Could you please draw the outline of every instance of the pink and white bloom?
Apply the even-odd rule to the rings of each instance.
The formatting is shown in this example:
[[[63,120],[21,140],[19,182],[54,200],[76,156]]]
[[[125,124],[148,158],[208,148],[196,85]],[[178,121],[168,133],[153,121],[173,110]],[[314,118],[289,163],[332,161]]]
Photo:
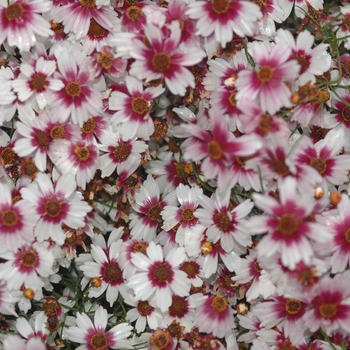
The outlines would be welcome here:
[[[61,225],[64,224],[71,228],[75,229],[86,226],[84,220],[87,213],[93,210],[86,202],[82,201],[82,196],[80,192],[75,192],[76,188],[76,182],[73,174],[69,174],[62,175],[54,186],[48,174],[39,173],[36,178],[37,181],[26,188],[21,189],[21,196],[28,201],[34,206],[36,213],[40,218],[35,228],[35,235],[39,242],[50,239],[61,245],[65,242],[66,236]]]
[[[0,44],[6,43],[11,47],[17,47],[22,52],[29,51],[31,47],[37,42],[36,34],[42,37],[47,37],[53,34],[49,22],[42,17],[40,13],[45,13],[51,9],[51,1],[33,0],[11,0],[6,8],[0,5],[0,19],[1,25],[0,40]]]
[[[56,61],[48,61],[41,57],[35,62],[35,67],[25,62],[21,63],[21,75],[13,81],[12,85],[14,90],[18,95],[18,99],[23,102],[33,97],[37,105],[41,109],[50,104],[52,99],[52,93],[62,89],[64,85],[62,81],[58,79],[54,79],[53,75],[56,70]]]
[[[185,245],[191,233],[195,226],[199,223],[197,218],[195,214],[197,208],[199,204],[199,200],[203,194],[202,189],[197,186],[190,188],[181,184],[176,188],[176,193],[177,199],[180,204],[180,208],[173,206],[165,206],[161,213],[164,222],[162,228],[167,231],[173,229],[177,226],[175,239],[177,243],[181,246]]]
[[[55,73],[54,77],[62,81],[65,86],[60,90],[55,92],[54,96],[54,100],[51,104],[51,109],[55,117],[62,122],[66,122],[70,116],[72,121],[72,122],[82,127],[84,122],[85,122],[92,116],[101,115],[102,111],[102,93],[95,88],[91,86],[90,73],[84,65],[78,63],[73,54],[70,54],[66,51],[62,51],[57,58],[57,62],[58,72]]]
[[[196,35],[201,35],[204,37],[214,35],[216,41],[223,47],[232,40],[234,33],[240,37],[253,36],[255,32],[256,21],[262,17],[262,13],[257,5],[246,1],[236,0],[213,0],[211,1],[199,1],[191,2],[186,13],[191,19],[197,19],[196,28],[197,30]]]
[[[176,205],[175,191],[161,198],[158,185],[151,175],[148,175],[146,180],[143,183],[139,191],[136,192],[135,197],[135,201],[132,206],[136,213],[130,213],[130,220],[131,236],[136,239],[144,240],[150,242],[156,239],[157,231],[160,231],[163,221],[161,213],[165,206],[170,205]]]
[[[97,145],[88,143],[83,141],[78,141],[73,143],[58,143],[54,146],[55,160],[55,164],[61,174],[71,173],[75,175],[77,185],[85,191],[86,185],[95,175],[99,159]]]
[[[32,244],[25,244],[19,247],[17,251],[13,252],[7,252],[1,256],[7,261],[0,266],[0,278],[7,281],[7,288],[10,290],[19,290],[23,284],[25,288],[31,288],[34,292],[44,286],[44,282],[42,278],[46,278],[54,274],[52,268],[54,261],[54,257],[51,250],[48,248],[48,244],[36,242]]]
[[[314,286],[311,292],[311,301],[310,303],[311,309],[306,312],[304,316],[305,326],[312,332],[316,332],[320,327],[329,335],[339,330],[346,332],[350,332],[350,308],[349,304],[350,296],[350,287],[349,280],[350,276],[348,271],[337,275],[333,278],[325,276],[316,284]]]
[[[246,225],[247,229],[257,234],[267,232],[257,246],[259,257],[270,257],[274,254],[280,254],[283,265],[294,271],[297,263],[302,261],[309,264],[314,253],[312,242],[328,242],[331,238],[331,234],[325,226],[317,222],[310,222],[307,218],[312,212],[316,204],[315,199],[305,194],[298,191],[297,182],[293,177],[288,176],[284,179],[278,179],[279,201],[271,196],[254,193],[253,198],[255,205],[259,208],[265,211],[266,215],[259,215],[252,217]]]
[[[194,317],[194,325],[199,328],[197,329],[201,332],[212,334],[219,338],[223,338],[228,332],[232,332],[235,327],[234,319],[233,314],[233,310],[227,301],[225,297],[218,295],[212,295],[205,299],[200,300],[197,305]]]
[[[0,246],[0,252],[3,253],[9,250],[16,251],[21,246],[26,243],[31,243],[34,239],[34,230],[38,217],[31,206],[29,205],[27,201],[21,200],[13,203],[12,198],[11,191],[8,185],[0,182],[0,235],[2,244]]]
[[[186,258],[185,249],[182,247],[172,249],[164,258],[161,246],[157,245],[153,242],[150,242],[145,255],[141,253],[132,253],[132,262],[138,269],[137,273],[128,278],[127,286],[133,290],[135,295],[135,300],[147,300],[154,303],[163,313],[172,305],[172,295],[176,295],[182,297],[189,295],[190,283],[186,273],[178,268]]]
[[[57,23],[62,22],[66,33],[73,32],[76,40],[80,40],[88,34],[91,21],[92,20],[96,21],[100,26],[106,29],[111,29],[113,26],[113,19],[115,18],[115,14],[110,6],[101,6],[97,7],[96,1],[82,0],[81,1],[73,2],[63,5],[56,9],[54,18]]]
[[[281,107],[291,107],[290,97],[292,93],[285,83],[289,81],[292,82],[297,78],[300,68],[299,64],[294,60],[290,60],[291,50],[290,46],[278,44],[274,45],[263,42],[255,42],[248,46],[249,51],[256,64],[255,70],[247,69],[239,72],[236,85],[238,92],[236,96],[237,100],[248,96],[253,99],[258,98],[262,110],[271,114],[275,114]]]
[[[153,87],[149,87],[144,90],[142,82],[134,77],[126,76],[125,81],[127,92],[125,93],[121,91],[113,91],[109,100],[109,110],[117,111],[111,118],[112,125],[118,129],[123,140],[133,139],[135,137],[143,138],[145,140],[149,140],[149,138],[154,132],[154,125],[150,114],[152,110],[152,101],[157,97],[161,95],[165,90],[162,86]]]
[[[132,48],[129,53],[136,61],[131,64],[130,74],[140,79],[146,79],[146,82],[157,79],[163,79],[170,92],[177,95],[185,95],[187,86],[194,88],[195,84],[194,76],[186,67],[192,66],[198,63],[205,57],[205,53],[197,47],[189,48],[181,44],[181,32],[179,24],[176,20],[169,25],[170,35],[167,37],[161,29],[151,24],[147,25],[144,31],[149,45],[147,46],[140,39],[134,39],[132,43]]]
[[[82,350],[101,349],[124,349],[130,347],[130,341],[127,339],[131,333],[133,327],[126,323],[120,323],[106,332],[108,317],[107,310],[100,306],[94,313],[94,322],[92,322],[89,316],[85,313],[77,312],[76,319],[76,326],[70,327],[66,330],[66,334],[71,341],[82,344],[77,349]]]
[[[252,244],[251,236],[246,231],[244,228],[244,219],[247,217],[254,205],[250,200],[246,200],[231,209],[232,203],[230,203],[230,199],[231,193],[228,191],[222,198],[218,196],[208,198],[207,196],[203,196],[199,201],[203,209],[199,208],[194,214],[201,224],[208,228],[206,231],[207,238],[214,243],[217,243],[220,239],[220,243],[225,252],[229,253],[233,250],[238,254],[245,254],[246,248]]]
[[[301,85],[303,85],[310,81],[312,84],[316,82],[315,76],[319,76],[328,71],[331,65],[331,56],[326,52],[328,48],[328,44],[319,44],[313,48],[312,48],[315,38],[308,30],[301,32],[295,40],[293,36],[288,30],[278,29],[275,40],[277,44],[287,44],[292,50],[290,59],[296,59],[301,68],[300,70],[298,79]]]

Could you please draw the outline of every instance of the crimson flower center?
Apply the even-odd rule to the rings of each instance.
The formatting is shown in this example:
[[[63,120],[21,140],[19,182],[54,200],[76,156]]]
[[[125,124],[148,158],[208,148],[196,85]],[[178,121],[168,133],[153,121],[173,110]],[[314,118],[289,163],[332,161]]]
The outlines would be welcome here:
[[[59,202],[55,200],[51,200],[53,201],[48,201],[45,205],[45,213],[50,217],[55,218],[59,216],[62,210],[62,203]]]
[[[129,156],[131,154],[131,150],[128,144],[124,143],[119,144],[121,145],[116,146],[114,151],[113,154],[117,161],[122,162],[126,160]]]
[[[161,222],[162,221],[161,212],[163,209],[158,203],[157,205],[153,205],[148,211],[147,216],[153,221]]]
[[[223,155],[223,151],[220,145],[217,141],[213,140],[209,142],[207,148],[209,154],[212,159],[217,160],[221,159]]]
[[[4,165],[10,164],[14,164],[17,159],[17,156],[13,149],[9,147],[6,147],[1,153],[1,157],[3,161]]]
[[[33,89],[38,92],[40,92],[44,91],[47,85],[46,75],[45,75],[41,73],[37,73],[33,75],[30,81],[30,84]]]
[[[169,69],[171,63],[170,56],[166,54],[161,52],[154,55],[152,61],[152,65],[156,71],[162,72],[168,69]]]
[[[270,81],[273,77],[273,69],[269,66],[262,66],[260,70],[256,72],[257,77],[262,83],[266,83]]]
[[[108,31],[93,19],[90,19],[90,24],[88,33],[89,33],[92,37],[97,38],[105,37],[108,32]]]
[[[50,134],[50,136],[54,139],[62,139],[64,137],[65,133],[65,131],[63,127],[61,126],[55,126],[51,129]]]
[[[48,135],[43,131],[39,130],[38,132],[37,130],[37,141],[38,139],[39,146],[44,147],[48,147],[50,143],[50,139]]]
[[[215,296],[212,301],[211,303],[211,307],[215,310],[219,312],[221,312],[225,311],[228,305],[227,302],[226,298],[221,296]]]
[[[230,0],[211,0],[211,3],[212,9],[215,13],[220,14],[226,13],[229,9],[230,6],[229,1]]]
[[[326,170],[327,169],[327,165],[325,161],[321,158],[315,158],[310,161],[310,165],[315,169],[322,175]]]
[[[194,209],[186,208],[188,209],[183,210],[181,216],[182,214],[182,219],[185,221],[190,221],[194,219],[195,218],[193,214],[194,213]]]
[[[108,53],[101,53],[101,54],[98,60],[101,65],[105,70],[109,70],[112,67],[114,58],[112,54]]]
[[[261,273],[262,269],[260,266],[258,261],[257,260],[253,263],[253,267],[256,272]]]
[[[291,56],[291,59],[295,59],[301,67],[300,73],[298,74],[303,74],[307,69],[309,66],[309,60],[307,56],[305,55],[295,54]]]
[[[59,310],[59,306],[58,306],[56,301],[54,300],[48,300],[43,306],[43,310],[47,316],[55,316],[57,315]]]
[[[228,100],[231,106],[236,107],[236,101],[235,97],[237,93],[238,92],[232,92],[229,97]]]
[[[301,302],[299,300],[293,299],[287,299],[285,305],[285,309],[287,313],[293,315],[297,314],[300,310],[302,306]]]
[[[141,115],[145,114],[149,109],[149,101],[148,101],[143,97],[142,96],[140,97],[133,98],[132,103],[131,103],[133,111],[138,114]]]
[[[141,316],[147,316],[151,314],[154,309],[150,304],[149,306],[149,302],[147,300],[145,301],[139,301],[137,307],[137,309]]]
[[[157,282],[164,283],[168,282],[171,278],[172,277],[172,273],[171,269],[167,263],[160,263],[153,267],[152,272],[153,277]]]
[[[282,176],[286,176],[289,172],[289,170],[287,166],[284,161],[278,159],[274,159],[271,163],[271,166],[274,171],[278,174]]]
[[[94,350],[104,350],[107,348],[108,344],[107,338],[105,334],[94,334],[91,339],[89,343]]]
[[[169,314],[172,316],[176,316],[180,318],[184,316],[187,313],[188,309],[187,304],[184,298],[183,297],[175,296],[174,298],[173,296],[172,304],[169,308]]]
[[[36,264],[38,259],[37,255],[33,249],[30,249],[29,251],[22,253],[21,258],[22,265],[23,265],[26,267],[32,267]]]
[[[337,305],[330,303],[326,303],[319,306],[319,311],[320,315],[324,318],[331,319],[335,317],[337,313]]]
[[[228,231],[231,225],[231,221],[227,213],[225,212],[217,212],[214,217],[214,221],[216,225],[221,231],[226,232]]]
[[[95,120],[93,118],[89,118],[85,123],[84,121],[83,127],[81,129],[83,133],[88,134],[93,133],[97,126]]]
[[[145,254],[146,254],[147,245],[143,243],[136,243],[133,248],[133,252],[139,252]]]
[[[22,5],[17,3],[14,3],[6,8],[6,18],[9,20],[15,20],[19,18],[24,14],[24,10]]]
[[[184,271],[187,275],[190,278],[194,278],[199,272],[199,266],[196,262],[192,261],[188,262],[184,262],[180,268],[180,270]]]
[[[350,107],[346,106],[342,109],[342,112],[341,113],[344,120],[344,121],[349,122],[350,122]]]
[[[299,224],[299,222],[298,222],[293,214],[283,214],[280,219],[278,225],[278,229],[283,235],[287,236],[291,236],[297,231]]]
[[[83,147],[75,146],[74,149],[74,153],[76,154],[80,161],[87,161],[90,157],[90,152],[88,148],[89,147]]]
[[[122,278],[122,273],[118,263],[116,262],[110,262],[105,268],[103,272],[103,276],[108,282],[113,283],[120,281]]]
[[[350,242],[350,228],[349,228],[345,231],[344,235],[345,239],[349,244]]]
[[[78,82],[74,81],[75,82],[71,82],[66,85],[65,90],[68,95],[72,97],[79,97],[81,93],[81,86]]]
[[[258,128],[264,132],[267,133],[271,132],[272,127],[271,118],[269,116],[265,115],[260,118]]]
[[[128,18],[132,21],[134,21],[138,19],[143,13],[141,9],[139,7],[135,6],[129,6],[125,13]]]
[[[80,5],[85,8],[89,9],[95,7],[96,5],[96,0],[80,0]]]
[[[18,216],[16,212],[12,210],[7,210],[2,213],[2,221],[5,226],[10,227],[11,227],[17,224],[18,220]]]

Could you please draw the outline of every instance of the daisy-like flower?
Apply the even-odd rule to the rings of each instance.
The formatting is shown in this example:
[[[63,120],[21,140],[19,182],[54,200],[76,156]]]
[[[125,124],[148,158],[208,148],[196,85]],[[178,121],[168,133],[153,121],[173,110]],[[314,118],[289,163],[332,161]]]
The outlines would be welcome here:
[[[15,251],[25,243],[31,243],[34,238],[34,230],[38,217],[31,206],[29,206],[27,201],[20,200],[13,203],[12,198],[11,191],[8,185],[0,182],[0,235],[2,244],[0,246],[0,252],[3,253],[8,250]]]
[[[233,35],[236,34],[241,37],[254,35],[256,23],[256,21],[262,17],[262,13],[257,5],[246,1],[236,0],[212,0],[210,1],[197,1],[190,3],[189,8],[186,13],[191,19],[197,19],[196,28],[197,30],[196,35],[200,35],[207,37],[214,34],[215,39],[223,47],[233,39]]]
[[[79,267],[86,277],[94,280],[92,283],[93,287],[89,291],[89,297],[98,297],[106,291],[106,299],[109,303],[111,307],[117,299],[120,293],[126,295],[126,290],[123,277],[123,273],[120,267],[118,260],[123,241],[120,239],[116,240],[122,233],[122,229],[118,229],[111,233],[110,237],[109,237],[107,246],[103,239],[102,246],[94,245],[96,244],[91,245],[91,253],[92,261],[87,261]]]
[[[56,61],[48,61],[41,57],[35,62],[35,67],[25,62],[21,63],[21,75],[12,82],[13,89],[18,95],[19,100],[23,102],[29,99],[33,96],[35,97],[35,101],[39,108],[42,109],[47,105],[51,103],[52,92],[57,91],[62,89],[64,85],[62,81],[52,77],[54,72],[56,71]]]
[[[20,289],[23,284],[25,288],[30,288],[35,291],[44,286],[44,281],[41,279],[54,274],[52,267],[54,260],[53,255],[47,244],[35,242],[31,245],[27,244],[23,245],[15,252],[8,252],[2,255],[3,259],[8,260],[0,267],[0,278],[7,281],[7,287],[9,290]]]
[[[66,122],[70,116],[72,121],[72,122],[82,127],[84,122],[86,122],[91,116],[100,115],[102,112],[102,97],[101,92],[91,86],[90,81],[90,74],[85,67],[77,62],[73,54],[69,54],[66,50],[60,53],[57,58],[57,65],[59,71],[55,73],[54,77],[62,81],[64,85],[62,89],[54,93],[54,100],[51,104],[51,109],[56,117],[62,122]]]
[[[176,201],[175,192],[171,192],[163,198],[161,198],[158,185],[151,175],[148,175],[146,180],[143,183],[140,189],[135,193],[135,202],[132,206],[136,213],[130,213],[130,220],[131,236],[136,239],[144,240],[149,242],[155,240],[157,231],[162,227],[162,218],[161,213],[166,205],[176,206]]]
[[[135,298],[129,294],[127,294],[127,298],[123,300],[128,304],[134,307],[134,308],[128,311],[126,315],[126,320],[130,322],[136,321],[135,328],[138,333],[141,333],[145,331],[146,325],[153,330],[158,328],[161,323],[162,315],[160,311],[156,308],[154,304],[147,301],[148,300],[143,301],[141,300],[137,301],[133,299]]]
[[[241,259],[238,266],[235,270],[236,275],[231,278],[233,282],[234,281],[240,284],[240,292],[245,292],[245,296],[248,302],[257,299],[261,296],[265,299],[275,294],[276,290],[275,286],[272,282],[270,277],[266,270],[260,267],[258,259],[256,250],[251,250],[249,254],[245,257]]]
[[[211,198],[204,196],[200,199],[200,203],[203,208],[198,209],[193,215],[198,218],[201,224],[208,228],[206,231],[207,238],[214,243],[216,243],[220,240],[222,247],[228,254],[233,250],[238,254],[243,254],[245,251],[247,246],[250,246],[252,242],[249,234],[245,232],[244,225],[244,219],[250,212],[254,205],[250,200],[246,200],[232,209],[230,207],[230,192],[227,192],[222,199],[218,196]]]
[[[47,349],[46,345],[42,340],[41,338],[35,337],[28,340],[27,342],[23,339],[16,335],[10,335],[6,336],[3,342],[4,348],[4,350],[10,350],[14,349],[19,350],[45,350]]]
[[[284,179],[279,179],[278,183],[279,195],[279,201],[268,195],[254,194],[253,198],[256,206],[265,211],[266,216],[261,215],[252,217],[246,225],[247,229],[251,230],[255,233],[264,233],[268,232],[259,243],[257,248],[260,257],[269,257],[276,253],[280,253],[283,265],[293,270],[299,262],[309,263],[314,253],[311,241],[318,242],[328,242],[331,238],[331,234],[325,226],[319,223],[308,220],[308,217],[312,212],[316,204],[314,198],[308,196],[303,193],[298,193],[297,186],[297,181],[292,177],[289,176]]]
[[[179,269],[179,265],[186,259],[185,249],[182,247],[172,249],[164,258],[161,246],[157,245],[151,241],[146,251],[147,255],[140,253],[132,253],[132,261],[139,271],[128,279],[127,286],[133,290],[135,295],[135,300],[147,300],[154,303],[163,313],[172,305],[172,295],[176,295],[180,297],[184,297],[189,295],[190,282],[185,272]]]
[[[40,218],[35,228],[34,232],[39,242],[50,239],[61,245],[65,242],[66,236],[62,228],[62,223],[73,229],[85,226],[84,218],[92,209],[86,202],[82,201],[82,195],[78,192],[74,192],[76,188],[76,183],[73,174],[68,174],[62,175],[54,186],[48,174],[39,173],[36,178],[37,182],[27,187],[21,189],[22,198],[27,200],[34,206],[36,213]]]
[[[54,18],[55,22],[63,24],[65,32],[68,33],[69,31],[73,32],[75,36],[75,40],[79,40],[87,35],[90,27],[91,20],[95,21],[100,26],[107,29],[113,28],[113,19],[115,18],[115,14],[110,6],[101,6],[97,7],[96,0],[81,0],[69,3],[59,7],[55,12],[55,16]]]
[[[343,194],[340,202],[337,206],[338,214],[329,215],[325,215],[322,219],[326,223],[333,235],[333,240],[331,248],[328,244],[326,248],[328,252],[331,249],[332,253],[330,264],[332,269],[332,273],[343,272],[347,267],[350,263],[350,215],[349,211],[350,201],[349,197],[347,195]]]
[[[197,326],[200,332],[208,333],[213,335],[219,338],[223,338],[227,332],[232,331],[235,327],[234,319],[233,314],[233,310],[227,301],[225,297],[218,295],[213,295],[209,297],[198,302],[197,305],[194,317],[194,325]]]
[[[157,79],[164,79],[166,85],[170,92],[177,95],[185,95],[188,86],[195,88],[195,82],[193,74],[185,67],[193,66],[201,61],[204,57],[205,53],[197,48],[188,48],[181,44],[181,30],[178,21],[173,21],[169,26],[170,32],[170,36],[166,37],[161,29],[151,24],[147,25],[144,30],[147,39],[148,45],[138,39],[134,39],[132,47],[129,53],[136,60],[131,64],[130,74],[141,79],[146,79],[147,82]]]
[[[312,332],[316,332],[320,327],[329,335],[336,331],[341,330],[345,332],[350,332],[350,311],[349,300],[350,296],[349,271],[337,275],[333,278],[326,276],[321,279],[313,288],[311,294],[311,310],[306,311],[304,316],[305,326]]]
[[[31,156],[34,157],[35,164],[38,169],[43,172],[47,170],[47,155],[53,160],[53,146],[57,140],[71,140],[75,138],[78,133],[74,125],[68,124],[63,125],[59,122],[56,122],[52,115],[49,111],[45,111],[37,117],[32,109],[21,114],[20,119],[16,124],[17,130],[22,137],[17,140],[13,150],[21,157]]]
[[[12,47],[17,47],[21,52],[30,50],[37,40],[36,38],[36,34],[42,37],[47,37],[53,34],[50,28],[49,22],[44,19],[40,14],[50,10],[51,6],[51,1],[33,0],[13,0],[9,2],[7,7],[0,6],[0,20],[2,29],[0,33],[0,42],[1,46],[5,42]]]
[[[229,169],[232,157],[243,157],[252,155],[261,145],[260,141],[253,135],[248,136],[246,135],[237,138],[227,130],[227,126],[221,114],[212,108],[209,112],[210,120],[212,124],[212,129],[211,133],[203,129],[197,124],[191,124],[176,126],[170,131],[174,136],[181,137],[188,137],[182,145],[184,159],[196,162],[202,160],[201,169],[204,175],[208,179],[217,179],[220,195],[229,188],[233,186],[231,182],[231,173]]]
[[[98,149],[96,145],[87,143],[83,141],[78,141],[74,143],[58,143],[54,146],[55,150],[53,151],[56,157],[55,164],[62,174],[71,173],[75,174],[77,185],[80,186],[84,191],[87,183],[94,177],[99,160],[98,155]]]
[[[303,137],[292,157],[296,163],[304,164],[312,167],[324,178],[330,183],[334,185],[340,185],[349,180],[348,176],[350,156],[349,154],[339,155],[340,152],[345,143],[345,134],[344,129],[337,127],[328,132],[324,139],[320,140],[315,145],[309,137]]]
[[[165,206],[161,214],[164,221],[162,228],[167,231],[172,230],[176,225],[176,241],[180,246],[184,246],[186,241],[192,230],[194,225],[195,227],[198,223],[198,219],[194,216],[199,203],[199,199],[203,193],[202,189],[197,186],[190,188],[181,184],[177,187],[176,192],[177,198],[180,204],[180,208],[177,207]]]
[[[275,40],[277,44],[287,44],[292,50],[290,59],[296,59],[301,68],[298,79],[302,85],[308,82],[315,83],[316,79],[315,76],[319,76],[328,71],[331,65],[331,56],[326,51],[329,45],[325,44],[318,44],[314,49],[313,47],[315,37],[308,31],[304,31],[299,34],[295,40],[292,34],[288,30],[278,29]]]
[[[66,330],[66,334],[71,341],[82,344],[76,349],[85,350],[97,349],[106,350],[110,348],[115,349],[120,349],[129,348],[130,343],[127,339],[131,333],[133,327],[126,323],[120,323],[106,332],[108,315],[106,310],[101,306],[94,312],[94,324],[87,314],[78,312],[76,318],[76,326],[70,327]]]
[[[107,119],[102,116],[94,116],[96,117],[91,117],[85,122],[81,128],[81,138],[88,143],[98,144],[97,140],[101,137],[103,133],[107,132],[109,125]]]
[[[119,176],[120,174],[127,169],[128,173],[126,177],[130,176],[138,167],[141,162],[141,154],[147,150],[148,146],[144,141],[135,138],[122,140],[120,133],[106,132],[99,136],[100,143],[99,148],[103,153],[99,158],[99,168],[102,172],[102,177],[110,176],[115,170]]]
[[[298,76],[300,66],[296,60],[290,60],[291,50],[290,46],[278,44],[274,45],[261,42],[255,42],[248,46],[249,52],[256,63],[256,70],[247,69],[239,72],[236,84],[238,92],[235,99],[239,100],[242,97],[248,96],[253,99],[258,97],[262,110],[272,114],[276,113],[281,107],[291,107],[290,97],[292,93],[285,83],[287,81],[294,81]]]
[[[154,126],[153,121],[150,115],[152,105],[151,101],[163,93],[165,90],[162,86],[152,87],[148,87],[144,92],[142,82],[133,77],[127,76],[125,79],[127,93],[119,91],[113,91],[109,100],[109,109],[118,111],[111,117],[112,125],[117,126],[123,140],[128,140],[133,138],[136,136],[145,140],[149,140],[150,135],[154,134]]]

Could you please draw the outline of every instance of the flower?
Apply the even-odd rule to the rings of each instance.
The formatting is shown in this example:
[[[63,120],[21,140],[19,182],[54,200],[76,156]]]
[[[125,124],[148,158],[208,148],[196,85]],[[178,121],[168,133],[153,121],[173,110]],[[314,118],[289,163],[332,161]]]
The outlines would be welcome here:
[[[34,206],[36,213],[40,218],[35,228],[34,232],[39,242],[43,241],[50,238],[59,244],[63,244],[66,238],[62,226],[62,223],[74,229],[85,226],[84,219],[86,214],[93,209],[85,202],[81,201],[82,197],[79,192],[74,192],[76,188],[76,183],[73,175],[69,173],[61,176],[54,187],[53,183],[47,174],[39,173],[36,178],[37,183],[21,189],[21,193],[22,197],[30,202]]]
[[[161,29],[151,24],[147,24],[144,31],[149,45],[147,46],[137,38],[132,42],[133,46],[129,53],[136,60],[131,64],[130,74],[140,79],[146,79],[146,82],[157,79],[163,79],[170,92],[179,95],[184,95],[188,86],[195,88],[195,83],[193,74],[185,67],[194,65],[200,62],[205,55],[203,51],[195,47],[189,48],[180,44],[181,36],[181,31],[178,21],[174,21],[169,25],[170,33],[169,37],[165,37]]]
[[[172,249],[164,258],[161,246],[157,245],[154,242],[150,242],[146,250],[147,255],[140,253],[131,253],[132,261],[138,270],[134,275],[129,277],[126,285],[133,290],[135,295],[135,300],[147,300],[154,303],[163,313],[172,305],[172,295],[176,295],[182,297],[189,295],[190,282],[185,272],[179,269],[179,265],[185,260],[185,249],[182,247]]]
[[[110,348],[115,349],[121,349],[130,347],[130,342],[125,338],[128,338],[133,327],[126,323],[119,323],[106,332],[108,314],[106,309],[101,306],[100,305],[94,314],[94,324],[86,313],[77,312],[76,321],[77,326],[70,327],[65,331],[71,341],[82,344],[84,344],[78,348],[81,350],[101,349],[106,349]]]
[[[234,33],[241,37],[246,35],[251,36],[254,34],[256,21],[262,17],[262,13],[257,5],[249,2],[237,0],[213,0],[209,1],[198,1],[190,3],[189,8],[186,13],[191,19],[198,19],[196,26],[197,31],[196,34],[206,37],[214,34],[215,39],[223,47],[232,40]]]
[[[28,1],[26,0],[11,0],[7,7],[0,6],[0,21],[2,24],[2,29],[0,33],[0,44],[6,43],[11,47],[17,46],[21,52],[28,51],[37,42],[36,34],[42,37],[47,37],[53,34],[50,28],[50,24],[39,14],[49,11],[51,7],[51,1],[33,0]]]
[[[255,42],[248,46],[249,51],[257,65],[255,70],[248,69],[240,71],[236,82],[236,87],[238,91],[235,97],[238,100],[243,97],[249,96],[251,99],[259,98],[260,105],[262,110],[272,114],[276,113],[281,107],[291,107],[290,97],[292,93],[285,83],[287,81],[294,81],[298,76],[300,67],[296,60],[290,60],[291,49],[289,46],[280,44],[271,45],[261,42]]]
[[[232,331],[235,327],[234,319],[233,314],[233,310],[228,303],[225,297],[218,295],[212,295],[205,299],[198,301],[194,317],[194,325],[198,327],[199,331],[202,332],[212,334],[217,337],[222,338],[230,331]]]

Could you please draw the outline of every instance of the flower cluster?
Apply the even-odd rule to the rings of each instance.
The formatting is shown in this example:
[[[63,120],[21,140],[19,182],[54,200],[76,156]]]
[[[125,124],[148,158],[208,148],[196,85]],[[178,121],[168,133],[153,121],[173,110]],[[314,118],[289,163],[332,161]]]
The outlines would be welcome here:
[[[78,349],[83,350],[132,349],[169,350],[240,350],[344,350],[350,348],[350,54],[350,1],[287,0],[0,0],[0,347],[6,350]]]

